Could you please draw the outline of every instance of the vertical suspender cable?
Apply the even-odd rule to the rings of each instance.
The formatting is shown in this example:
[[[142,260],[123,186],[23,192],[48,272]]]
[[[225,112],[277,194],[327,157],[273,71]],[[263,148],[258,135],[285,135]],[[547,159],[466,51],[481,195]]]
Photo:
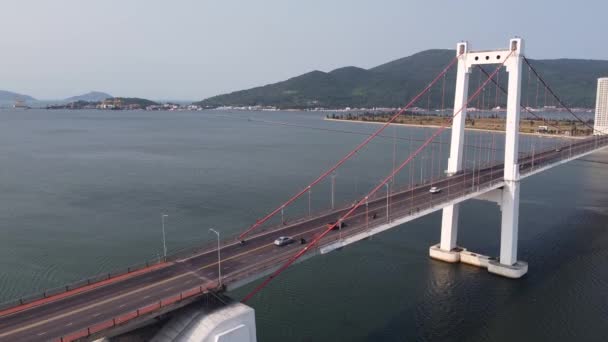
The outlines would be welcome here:
[[[466,103],[456,112],[419,147],[394,170],[370,191],[365,197],[360,200],[353,206],[335,223],[330,226],[322,233],[318,235],[306,246],[292,257],[243,298],[242,302],[246,302],[250,299],[270,282],[296,261],[303,255],[318,244],[320,240],[328,234],[339,222],[343,222],[371,197],[377,193],[377,191],[387,184],[394,175],[402,170],[407,165],[435,139],[440,134],[447,129],[449,124],[468,106],[469,102],[479,95],[481,87],[466,101]],[[484,88],[495,75],[509,58],[513,55],[514,51],[511,51],[505,58],[498,68],[492,73],[490,78],[483,82]]]
[[[421,98],[443,75],[447,73],[456,62],[461,55],[458,55],[421,91],[405,106],[394,115],[383,125],[375,132],[358,145],[335,164],[323,173],[307,186],[288,200],[261,219],[257,220],[252,226],[239,235],[239,239],[243,239],[246,235],[267,221],[279,212],[283,208],[289,205],[306,193],[309,188],[316,185],[337,169],[382,132],[394,121]]]

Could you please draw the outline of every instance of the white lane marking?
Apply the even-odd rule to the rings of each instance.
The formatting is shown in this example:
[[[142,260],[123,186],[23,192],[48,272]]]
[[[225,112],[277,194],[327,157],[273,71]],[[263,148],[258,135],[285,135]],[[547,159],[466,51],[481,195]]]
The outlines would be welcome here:
[[[125,304],[123,304],[118,307],[121,308],[127,305]]]
[[[0,338],[26,330],[66,317],[76,314],[107,303],[113,302],[131,295],[133,295],[175,280],[194,274],[192,271],[188,271],[188,272],[166,279],[157,282],[132,291],[115,296],[90,305],[59,314],[50,318],[5,332],[0,332]],[[123,307],[127,304],[124,304],[119,307]]]
[[[47,333],[46,331],[44,332],[39,333],[36,335],[41,336]]]
[[[143,299],[146,299],[150,297],[150,295],[146,295],[148,296],[143,297]]]
[[[171,291],[169,290],[173,289],[173,287],[169,287],[164,290],[165,291]]]
[[[66,326],[70,326],[74,323],[73,322],[69,322],[71,323],[66,324]]]
[[[92,316],[94,317],[99,317],[97,316],[101,315],[101,313],[97,313]]]

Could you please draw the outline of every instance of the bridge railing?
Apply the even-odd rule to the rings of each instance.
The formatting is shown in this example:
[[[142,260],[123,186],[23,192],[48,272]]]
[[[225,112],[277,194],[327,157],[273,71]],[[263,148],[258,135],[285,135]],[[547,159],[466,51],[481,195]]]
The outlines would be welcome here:
[[[87,286],[92,285],[163,263],[163,259],[154,259],[113,272],[106,273],[80,280],[64,286],[46,290],[40,293],[27,296],[0,304],[0,310],[4,310],[9,308],[31,303]],[[560,156],[538,156],[530,170],[561,160],[566,160],[578,154],[608,145],[608,137],[586,139],[580,146],[575,143],[565,144],[561,147]],[[470,179],[462,178],[464,183],[470,182],[471,187],[466,186],[458,190],[450,190],[459,187],[460,183],[450,184],[442,190],[448,192],[447,197],[443,197],[442,201],[455,199],[480,190],[480,189],[503,181],[492,176],[486,181],[487,176],[483,176],[476,180],[474,175]],[[252,276],[262,270],[275,267],[278,261],[287,259],[291,254],[285,253],[235,272],[224,277],[226,282],[237,281]],[[410,214],[431,208],[439,204],[432,200],[427,203],[414,203],[417,196],[413,196],[410,205],[404,205],[395,209],[393,203],[389,215],[389,220],[406,214]],[[176,251],[166,258],[171,261],[190,256],[196,253],[215,251],[216,246],[213,241],[197,248],[188,248]],[[348,229],[340,236],[334,235],[326,237],[321,243],[319,248],[333,242],[369,229],[368,227],[364,226],[354,229]],[[392,194],[403,192],[412,191],[424,186],[424,182],[416,185],[405,184],[394,188]],[[337,210],[329,209],[314,216],[318,217],[347,209],[349,205]],[[290,225],[310,219],[309,215],[290,222]],[[386,197],[380,193],[369,200],[376,201]],[[281,226],[270,227],[269,231],[284,228]],[[499,170],[492,170],[491,175],[495,175],[495,172],[503,172]],[[526,156],[531,159],[534,155],[530,153]]]
[[[287,224],[283,225],[278,224],[265,226],[260,226],[256,232],[255,236],[270,232],[293,225],[308,221],[312,218],[318,218],[345,212],[353,206],[360,198],[353,200],[345,200],[340,205],[336,205],[336,209],[324,208],[320,210],[316,209],[313,216],[304,214],[295,218],[291,217],[285,220]],[[397,185],[392,183],[388,191],[390,196],[405,192],[418,190],[429,186],[434,182],[448,179],[450,177],[437,177],[433,178],[425,178],[420,181],[405,182]],[[490,161],[481,161],[474,169],[470,168],[463,169],[462,172],[469,172],[480,169],[493,167],[503,163],[500,161],[492,160]],[[374,202],[381,201],[386,199],[386,191],[380,190],[368,198],[368,203],[371,204]]]
[[[445,178],[448,184],[442,187],[443,196],[434,201],[432,194],[429,201],[427,192],[414,193],[411,189],[404,191],[406,194],[411,191],[412,197],[408,196],[400,200],[389,202],[389,216],[387,221],[385,212],[386,206],[382,207],[381,210],[376,209],[375,212],[379,214],[376,219],[371,220],[368,216],[369,226],[364,225],[360,225],[356,228],[348,228],[343,231],[341,235],[332,235],[329,239],[325,239],[322,244],[326,245],[372,229],[381,224],[389,223],[396,219],[410,215],[414,215],[425,210],[437,207],[437,205],[457,199],[470,194],[479,192],[485,189],[494,187],[503,182],[502,178],[503,168],[490,167],[488,172],[482,175],[473,174],[466,176],[454,176],[454,178]]]
[[[169,262],[191,257],[198,254],[209,252],[215,252],[217,249],[217,241],[209,241],[197,247],[189,247],[175,250],[168,254],[166,258],[158,257],[142,262],[108,272],[95,275],[69,283],[65,285],[53,288],[45,289],[39,292],[21,296],[18,298],[0,303],[0,311],[6,310],[48,299],[61,294],[81,289],[88,286],[98,285],[102,282],[108,281],[118,277],[127,275]],[[224,242],[232,240],[232,237],[228,237]],[[233,238],[236,242],[236,233]]]
[[[217,282],[212,282],[185,290],[177,294],[163,298],[153,303],[141,307],[137,309],[125,312],[123,314],[93,324],[87,327],[57,338],[53,342],[68,342],[75,341],[80,339],[87,338],[105,330],[119,326],[141,317],[156,313],[162,309],[183,301],[191,299],[208,293],[217,289]]]
[[[422,193],[403,200],[403,205],[397,206],[390,201],[389,221],[407,215],[411,215],[435,207],[439,204],[447,202],[494,187],[505,182],[502,177],[504,170],[500,161],[493,161],[489,163],[482,163],[481,168],[485,168],[487,172],[469,169],[463,171],[473,174],[443,178],[443,180],[448,180],[448,185],[442,188],[445,195],[435,202],[432,196],[430,201],[419,201],[420,198],[428,194]],[[570,159],[574,155],[593,150],[600,146],[608,145],[608,137],[596,141],[589,139],[580,146],[572,147],[572,151],[566,151],[558,158],[542,157],[539,161],[538,167],[554,163],[560,160]],[[243,279],[254,275],[264,268],[270,269],[278,266],[277,261],[286,260],[293,252],[289,252],[287,256],[280,255],[268,260],[267,265],[255,264],[232,274],[230,280]],[[361,233],[371,228],[361,224],[358,228],[350,229],[345,229],[341,235],[329,235],[323,239],[319,245],[318,249],[340,240]],[[408,184],[395,188],[391,194],[412,192],[426,186],[425,182],[412,186]],[[384,200],[385,195],[381,193],[373,197],[370,201]],[[564,144],[563,151],[571,145]],[[531,153],[523,157],[532,157]],[[310,218],[305,217],[299,220],[305,220]],[[375,221],[373,226],[378,226]],[[538,152],[550,152],[550,150]]]
[[[430,201],[415,201],[424,194],[413,195],[409,206],[407,203],[410,199],[405,199],[403,205],[393,206],[389,213],[388,221],[408,214],[412,214],[435,207],[439,204],[490,188],[502,182],[502,168],[496,168],[490,167],[490,173],[466,176],[449,183],[442,191],[447,191],[447,195],[442,196],[441,200],[433,201],[432,196]],[[147,314],[152,313],[175,303],[208,292],[214,288],[200,286],[160,300],[157,302],[108,320],[96,324],[67,336],[60,337],[57,341],[65,342],[87,337],[106,329],[111,328]],[[252,277],[259,277],[260,273],[273,271],[293,255],[293,250],[287,249],[281,253],[247,266],[238,270],[224,275],[223,280],[224,284],[229,284],[245,280]],[[608,145],[608,138],[591,144],[573,147],[568,153],[557,156],[541,156],[538,161],[538,167],[561,160],[568,159],[574,155],[595,149],[598,145],[603,146]],[[335,234],[325,237],[315,249],[319,251],[323,247],[340,240],[360,233],[370,229],[368,226],[363,225],[354,229],[346,229],[341,236]],[[399,191],[412,191],[419,186],[413,188],[407,185]],[[375,200],[383,198],[383,196],[378,196]]]
[[[576,156],[608,145],[608,136],[594,136],[594,137],[583,139],[580,141],[571,141],[559,145],[555,148],[528,154],[525,163],[521,163],[520,167],[528,166],[523,174],[529,173],[546,166],[561,161],[576,158]]]
[[[245,280],[252,277],[260,277],[260,273],[273,270],[279,267],[294,254],[293,250],[287,249],[279,254],[224,275],[223,280],[225,284],[230,284],[236,282]],[[452,184],[445,188],[446,191],[450,187],[460,187],[459,191],[451,191],[447,197],[442,197],[442,202],[447,201],[461,197],[467,194],[474,193],[502,182],[502,178],[497,178],[490,174],[483,177],[484,182],[478,182],[475,178],[473,182],[468,179]],[[362,225],[356,228],[351,228],[345,229],[341,235],[334,234],[324,237],[319,244],[314,250],[318,252],[323,248],[331,244],[352,236],[365,232],[378,225],[378,219],[369,227]],[[436,206],[439,203],[431,201],[427,204],[411,206],[404,205],[396,210],[391,210],[389,215],[390,219],[409,214],[414,214],[420,211]],[[414,196],[414,203],[418,199],[427,194],[419,194]],[[474,183],[471,187],[461,187],[462,183]],[[502,174],[502,169],[498,170],[494,172]],[[408,202],[412,199],[408,198],[403,202]],[[490,179],[485,181],[486,177]]]
[[[150,304],[141,307],[135,310],[131,310],[112,318],[95,323],[85,328],[57,338],[53,341],[58,342],[70,342],[89,337],[95,334],[108,329],[114,328],[138,318],[159,312],[162,309],[188,299],[194,299],[194,298],[219,289],[220,287],[217,281],[212,281],[204,285],[198,286],[164,298]],[[277,267],[293,255],[293,250],[284,250],[279,254],[267,259],[260,261],[238,270],[227,274],[222,277],[222,283],[228,284],[240,281],[260,273]]]
[[[50,299],[55,296],[65,293],[81,289],[88,286],[98,285],[103,282],[111,280],[124,275],[132,274],[139,271],[165,263],[162,259],[155,259],[136,264],[110,272],[100,274],[76,281],[70,283],[62,286],[43,290],[42,292],[22,296],[16,299],[0,303],[0,311],[18,307],[24,305],[30,304],[47,299]]]

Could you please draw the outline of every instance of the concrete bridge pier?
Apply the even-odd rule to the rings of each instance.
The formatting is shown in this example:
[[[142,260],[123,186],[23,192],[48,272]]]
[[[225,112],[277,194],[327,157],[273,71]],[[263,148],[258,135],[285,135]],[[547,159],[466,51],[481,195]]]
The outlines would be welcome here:
[[[251,307],[237,302],[233,302],[225,306],[211,310],[198,306],[191,305],[190,307],[171,318],[154,337],[149,342],[257,342],[256,334],[255,315],[254,311]]]
[[[509,46],[513,54],[505,64],[509,76],[508,83],[507,112],[505,138],[504,173],[505,186],[502,190],[501,208],[502,212],[501,229],[500,257],[498,261],[490,260],[488,267],[488,272],[511,278],[519,278],[527,272],[528,264],[517,260],[519,207],[520,203],[520,178],[518,161],[519,143],[519,128],[521,101],[521,81],[523,58],[523,39],[511,39]]]
[[[96,342],[238,342],[257,342],[255,315],[254,309],[221,294],[209,294],[191,303],[159,316],[141,322],[122,331],[94,341]]]
[[[454,114],[461,110],[458,116],[455,117],[452,123],[452,128],[450,148],[450,155],[448,162],[446,173],[452,175],[462,170],[464,142],[464,131],[467,113],[466,107],[471,69],[467,62],[468,48],[468,43],[462,42],[457,44],[457,50],[458,59],[454,106]],[[442,217],[441,240],[439,244],[430,247],[429,253],[432,258],[451,263],[456,263],[460,261],[460,252],[462,248],[457,247],[457,237],[459,213],[459,204],[454,204],[444,208],[442,212]]]
[[[462,160],[464,136],[464,130],[469,73],[472,66],[480,64],[494,64],[499,63],[509,56],[504,65],[509,76],[508,82],[507,109],[505,140],[504,175],[505,187],[482,195],[477,198],[496,202],[501,207],[501,232],[500,255],[498,259],[471,252],[456,245],[458,220],[458,205],[448,206],[443,209],[441,240],[439,244],[430,247],[429,253],[431,258],[451,263],[460,262],[486,268],[492,273],[511,278],[519,278],[527,272],[528,267],[527,263],[517,260],[520,180],[518,160],[519,140],[519,130],[522,64],[523,60],[523,39],[515,38],[510,40],[508,49],[501,50],[472,52],[468,49],[467,42],[457,44],[458,64],[455,97],[455,113],[462,108],[461,115],[453,120],[451,145],[447,173],[452,175],[462,169]]]
[[[527,272],[528,266],[526,262],[517,260],[518,238],[519,197],[520,189],[520,180],[515,181],[506,181],[507,185],[501,190],[502,194],[501,207],[502,214],[501,225],[501,232],[500,255],[498,260],[493,259],[489,259],[487,268],[489,272],[509,278],[520,278]]]

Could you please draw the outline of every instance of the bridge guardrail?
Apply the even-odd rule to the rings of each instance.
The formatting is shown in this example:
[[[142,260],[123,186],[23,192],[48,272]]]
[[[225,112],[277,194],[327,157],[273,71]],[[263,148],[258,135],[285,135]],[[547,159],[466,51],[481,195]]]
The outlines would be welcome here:
[[[67,292],[79,289],[86,286],[92,285],[124,275],[132,273],[147,268],[164,263],[166,261],[173,261],[216,250],[217,246],[215,241],[211,241],[199,247],[190,247],[177,250],[168,255],[166,259],[156,258],[140,263],[136,264],[117,270],[92,276],[72,282],[66,285],[61,286],[44,290],[40,292],[22,296],[18,298],[0,303],[0,311],[28,304]],[[236,238],[237,234],[232,237]],[[272,227],[275,229],[280,227]],[[232,239],[229,236],[228,240]]]
[[[8,309],[12,307],[30,303],[42,299],[46,298],[69,291],[110,279],[161,263],[161,259],[155,259],[146,262],[130,266],[125,269],[88,277],[88,278],[76,281],[64,286],[48,289],[39,293],[23,296],[21,298],[5,302],[0,304],[0,310]],[[200,247],[190,247],[175,251],[168,255],[166,261],[172,261],[189,257],[198,253],[202,253],[215,250],[215,242],[211,241]],[[394,188],[392,193],[406,191],[418,188],[428,183],[426,179],[421,183],[417,183],[413,185],[407,184]],[[289,225],[296,224],[310,218],[307,216],[289,220]],[[350,206],[346,206],[334,210],[329,209],[321,213],[321,215],[326,215],[333,212],[347,209]],[[260,232],[269,232],[281,228],[281,226],[273,226],[260,230]],[[384,196],[378,193],[368,200],[373,201],[383,198]],[[540,166],[545,161],[541,158],[536,161],[536,166]],[[563,148],[565,149],[569,148],[570,144],[565,144]],[[528,153],[526,157],[531,158],[534,154]],[[602,143],[606,144],[606,139],[603,139]],[[232,238],[237,238],[235,233]],[[578,146],[576,150],[581,149]],[[231,240],[230,236],[227,240]]]
[[[165,298],[154,304],[149,305],[115,318],[110,321],[101,322],[71,335],[62,337],[56,341],[63,342],[89,336],[97,332],[152,312],[181,300],[195,296],[209,291],[211,288],[200,287],[180,292],[180,294]],[[48,290],[43,293],[21,298],[15,301],[19,305],[47,297],[129,273],[151,266],[149,262],[146,262],[117,272],[104,274],[79,281],[63,287]],[[565,147],[559,156],[539,156],[536,166],[542,166],[551,164],[557,161],[569,159],[581,151],[583,153],[595,149],[600,145],[605,147],[608,143],[608,137],[587,142],[581,145]],[[291,256],[292,252],[288,251],[225,276],[223,281],[236,281],[250,276],[254,273],[258,273],[262,270],[269,268],[277,267],[277,261]],[[494,171],[490,171],[490,180],[481,182],[481,177],[487,177],[487,175],[481,176],[476,181],[475,176],[471,177],[471,187],[466,187],[462,190],[449,193],[447,199],[452,199],[476,192],[487,186],[491,186],[497,182],[502,182],[502,178],[495,179],[492,175]],[[362,227],[355,230],[347,230],[342,237],[332,236],[322,240],[316,250],[328,244],[368,229],[368,227]],[[410,214],[414,212],[430,208],[436,205],[431,198],[427,205],[408,208]],[[396,210],[389,213],[389,221],[391,216],[400,212]],[[161,259],[156,262],[151,265],[160,264]],[[186,250],[191,254],[193,249]],[[529,170],[534,170],[534,164]],[[1,304],[0,309],[2,309],[5,304]]]
[[[43,290],[42,292],[21,296],[20,298],[0,303],[0,311],[23,305],[32,303],[36,301],[48,298],[67,292],[79,289],[86,286],[92,285],[121,276],[142,270],[154,266],[161,264],[165,261],[162,260],[156,259],[136,264],[123,269],[106,273],[96,275],[83,279],[75,281],[63,286]]]
[[[93,324],[88,327],[57,338],[53,342],[69,342],[88,337],[103,330],[115,327],[128,322],[132,320],[154,312],[178,302],[187,299],[210,292],[220,287],[216,280],[205,285],[201,285],[161,299],[154,303],[143,306],[135,310],[131,310],[113,318]],[[225,275],[222,279],[224,283],[237,281],[269,268],[276,267],[279,260],[289,258],[293,252],[288,250],[283,253],[261,261],[234,272]]]
[[[181,301],[195,297],[209,292],[218,287],[215,286],[201,285],[184,291],[183,291],[178,294],[163,298],[156,302],[139,308],[135,310],[131,310],[113,318],[93,324],[87,327],[57,338],[52,341],[56,342],[70,342],[91,336],[104,330],[124,324],[134,319],[144,316]]]

